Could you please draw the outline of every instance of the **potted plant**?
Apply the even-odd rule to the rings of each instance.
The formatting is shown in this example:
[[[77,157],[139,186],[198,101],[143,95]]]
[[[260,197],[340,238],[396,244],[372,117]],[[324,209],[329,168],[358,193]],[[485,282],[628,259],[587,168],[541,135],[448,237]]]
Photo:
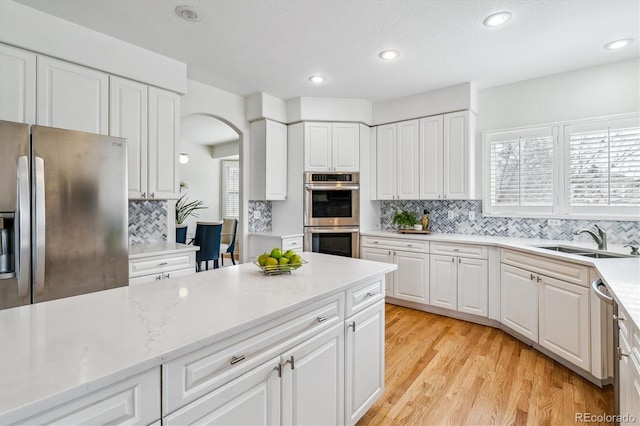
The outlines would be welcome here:
[[[416,213],[405,210],[400,211],[396,211],[393,218],[393,223],[399,226],[400,228],[405,229],[412,228],[418,223],[418,219]]]
[[[181,243],[186,243],[187,224],[184,221],[190,216],[199,217],[195,210],[205,209],[209,207],[203,205],[203,201],[197,200],[189,202],[186,192],[178,200],[175,207],[176,221],[176,242]]]

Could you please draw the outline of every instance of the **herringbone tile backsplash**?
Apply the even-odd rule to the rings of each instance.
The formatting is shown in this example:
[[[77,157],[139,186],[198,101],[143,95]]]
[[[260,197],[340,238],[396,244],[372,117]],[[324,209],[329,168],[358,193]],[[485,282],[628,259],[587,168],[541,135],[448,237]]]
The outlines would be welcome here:
[[[248,221],[249,225],[248,230],[249,233],[267,232],[272,230],[272,205],[271,201],[255,200],[250,200],[248,204]],[[260,211],[260,219],[254,219],[254,211]]]
[[[167,201],[134,200],[136,201],[129,201],[129,206],[128,210],[129,216],[129,244],[153,243],[166,241],[168,232],[167,225]]]
[[[394,213],[399,210],[407,210],[415,212],[420,219],[424,210],[430,211],[430,230],[434,232],[532,238],[591,241],[591,237],[585,234],[577,236],[573,235],[573,231],[580,228],[591,229],[596,222],[607,234],[609,243],[628,244],[640,244],[640,221],[575,220],[560,220],[559,226],[549,226],[546,219],[526,218],[482,217],[482,200],[422,201],[404,200],[400,201],[381,201],[381,229],[389,231],[396,230],[397,226],[392,223]],[[476,220],[472,221],[468,219],[468,211],[476,211]],[[448,219],[448,211],[454,211],[454,219]]]

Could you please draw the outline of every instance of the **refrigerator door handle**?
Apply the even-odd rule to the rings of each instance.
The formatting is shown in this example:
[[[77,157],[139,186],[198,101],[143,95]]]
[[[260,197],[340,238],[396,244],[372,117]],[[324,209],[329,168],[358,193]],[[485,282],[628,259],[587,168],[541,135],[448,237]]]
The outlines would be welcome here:
[[[17,180],[17,189],[18,209],[17,216],[18,226],[16,227],[18,235],[15,236],[15,253],[17,253],[17,276],[18,294],[20,298],[29,297],[30,263],[29,259],[30,249],[30,203],[29,196],[30,192],[29,177],[29,163],[27,155],[18,157]]]
[[[42,294],[45,286],[45,235],[46,231],[45,214],[45,190],[44,167],[44,160],[40,157],[35,157],[35,210],[35,242],[33,262],[34,278],[34,288],[35,294]]]

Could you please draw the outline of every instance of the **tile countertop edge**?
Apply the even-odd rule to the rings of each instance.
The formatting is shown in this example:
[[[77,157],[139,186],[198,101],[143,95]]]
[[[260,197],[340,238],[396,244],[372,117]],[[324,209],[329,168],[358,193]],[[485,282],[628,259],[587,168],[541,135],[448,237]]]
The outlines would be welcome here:
[[[175,254],[185,252],[198,251],[200,247],[189,244],[163,242],[158,243],[134,244],[129,246],[129,259],[134,259],[148,257],[150,256]]]
[[[262,275],[255,265],[245,264],[244,269],[248,278],[244,281],[238,278],[241,265],[226,268],[226,273],[221,274],[216,270],[194,275],[167,280],[158,287],[159,283],[152,283],[146,286],[147,291],[141,286],[115,289],[17,308],[13,313],[23,319],[27,315],[38,317],[56,306],[59,311],[84,301],[93,302],[108,294],[110,304],[126,302],[138,304],[140,299],[146,299],[155,285],[163,296],[169,291],[173,293],[184,288],[196,293],[194,299],[200,299],[197,292],[219,293],[223,296],[242,296],[253,289],[270,287],[268,283],[276,283],[260,298],[279,296],[278,292],[287,291],[286,287],[305,285],[304,289],[297,289],[299,294],[291,296],[278,307],[270,310],[266,308],[264,313],[219,329],[212,332],[202,332],[198,338],[186,337],[167,350],[162,349],[156,352],[143,350],[135,355],[126,355],[136,359],[132,362],[120,361],[112,369],[108,367],[98,369],[94,376],[87,379],[76,378],[58,388],[34,392],[28,384],[23,392],[25,396],[2,407],[0,418],[2,424],[20,422],[36,414],[141,373],[185,354],[202,348],[303,307],[397,269],[396,265],[367,261],[358,259],[359,268],[350,278],[336,279],[341,275],[330,272],[334,279],[331,284],[313,286],[321,281],[317,273],[310,277],[300,277],[295,283],[282,277],[281,284],[269,277]],[[246,288],[229,291],[229,286],[224,283],[211,285],[206,279],[217,275],[227,276],[234,286],[246,284]],[[15,376],[7,379],[3,373],[0,382],[0,394],[8,395]],[[322,266],[329,256],[312,253],[306,253],[314,262],[318,262],[322,270],[331,269]],[[45,371],[28,371],[35,381]],[[144,320],[151,320],[151,315],[136,308],[136,314],[149,316]],[[338,265],[336,270],[348,266],[345,258],[344,265]],[[375,264],[376,268],[360,263]],[[157,310],[163,310],[166,306],[159,306]],[[141,342],[142,347],[150,343]],[[150,308],[143,305],[143,311]],[[133,297],[129,292],[132,288]],[[274,290],[279,285],[283,287]]]
[[[615,258],[611,259],[594,259],[571,254],[547,250],[536,246],[553,245],[567,245],[595,250],[593,242],[562,240],[531,239],[511,237],[440,233],[426,234],[404,234],[375,230],[377,231],[361,231],[361,236],[396,238],[448,242],[466,244],[477,244],[517,250],[554,259],[559,259],[581,264],[594,268],[610,290],[616,302],[626,310],[636,327],[640,329],[640,257]],[[623,247],[619,246],[617,252]]]

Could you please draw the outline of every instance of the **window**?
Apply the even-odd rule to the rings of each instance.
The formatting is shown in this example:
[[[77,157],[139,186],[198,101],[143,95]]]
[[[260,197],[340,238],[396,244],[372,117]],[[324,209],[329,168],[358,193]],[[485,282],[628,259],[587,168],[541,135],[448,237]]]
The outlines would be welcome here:
[[[489,196],[484,199],[489,200],[489,208],[492,213],[510,213],[514,214],[539,213],[553,213],[554,185],[554,144],[557,139],[557,126],[495,133],[485,137],[489,153]]]
[[[632,214],[635,206],[640,206],[640,129],[637,119],[615,119],[575,124],[565,126],[565,136],[568,152],[568,209],[574,213],[593,214],[616,211],[620,214]]]
[[[239,198],[240,194],[240,175],[239,162],[237,161],[226,160],[222,162],[222,201],[223,217],[239,217],[239,208],[240,202]]]
[[[553,125],[483,133],[485,171],[484,178],[484,211],[488,215],[536,217],[605,217],[613,219],[638,219],[640,212],[640,116],[636,114],[620,118],[584,120]]]

